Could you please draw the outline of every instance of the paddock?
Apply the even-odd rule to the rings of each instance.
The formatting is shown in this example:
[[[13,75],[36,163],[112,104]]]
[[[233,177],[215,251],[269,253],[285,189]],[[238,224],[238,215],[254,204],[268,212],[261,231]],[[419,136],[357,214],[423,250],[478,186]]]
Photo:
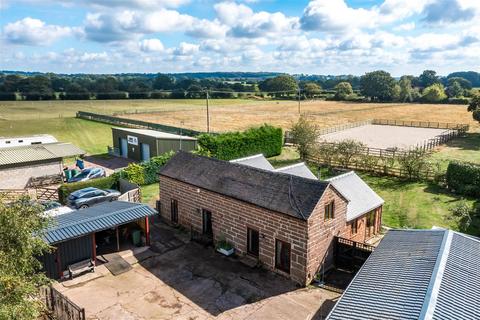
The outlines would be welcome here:
[[[446,132],[447,129],[413,127],[399,126],[383,125],[368,124],[360,126],[346,129],[326,134],[321,136],[320,139],[327,142],[335,143],[347,140],[354,140],[362,143],[371,148],[388,149],[392,148],[405,149],[423,145],[425,141],[432,139]]]

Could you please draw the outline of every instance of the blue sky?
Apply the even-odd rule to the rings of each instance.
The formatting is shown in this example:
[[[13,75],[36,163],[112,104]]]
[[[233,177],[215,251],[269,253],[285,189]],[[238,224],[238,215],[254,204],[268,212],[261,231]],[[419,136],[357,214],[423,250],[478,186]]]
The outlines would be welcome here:
[[[396,76],[404,74],[418,74],[425,69],[433,69],[442,74],[460,70],[480,71],[480,0],[284,0],[61,0],[0,0],[0,69],[68,73],[174,72],[215,71],[277,71],[293,73],[340,74],[360,74],[377,69],[387,70]]]

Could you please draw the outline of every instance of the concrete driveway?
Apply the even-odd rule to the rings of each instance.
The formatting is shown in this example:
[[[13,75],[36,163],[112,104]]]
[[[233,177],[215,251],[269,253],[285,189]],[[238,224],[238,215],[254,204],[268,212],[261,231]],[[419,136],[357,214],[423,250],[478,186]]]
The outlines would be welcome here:
[[[107,272],[100,272],[100,276],[94,279],[88,278],[83,282],[79,277],[74,284],[57,284],[57,288],[77,304],[85,308],[88,319],[288,319],[323,319],[334,305],[340,294],[316,288],[298,288],[291,281],[273,273],[262,269],[249,267],[235,259],[225,257],[217,253],[211,248],[205,248],[195,243],[186,243],[173,239],[176,246],[165,246],[154,256],[133,265],[133,269],[116,277]],[[171,238],[167,243],[173,243]]]

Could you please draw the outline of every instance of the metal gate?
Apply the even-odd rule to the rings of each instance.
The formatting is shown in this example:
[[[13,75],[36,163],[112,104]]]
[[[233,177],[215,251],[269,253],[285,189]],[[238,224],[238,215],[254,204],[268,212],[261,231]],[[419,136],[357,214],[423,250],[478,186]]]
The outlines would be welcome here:
[[[41,296],[46,305],[48,312],[47,316],[51,319],[60,320],[85,320],[85,309],[80,307],[73,302],[67,297],[57,290],[51,286],[41,288]]]
[[[347,270],[355,271],[359,269],[367,259],[373,251],[375,247],[362,243],[339,237],[335,237],[334,248],[334,261],[335,267]]]

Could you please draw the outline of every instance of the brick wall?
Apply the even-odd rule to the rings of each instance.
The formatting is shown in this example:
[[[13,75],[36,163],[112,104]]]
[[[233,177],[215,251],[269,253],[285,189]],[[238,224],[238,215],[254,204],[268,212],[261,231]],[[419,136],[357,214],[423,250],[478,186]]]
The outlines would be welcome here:
[[[319,270],[321,265],[324,263],[327,270],[333,262],[333,236],[339,236],[344,237],[346,230],[346,220],[347,202],[333,187],[329,186],[310,217],[308,222],[309,226],[309,233],[306,270],[307,284],[311,281],[315,275]],[[332,201],[334,201],[335,210],[333,219],[325,220],[324,216],[325,212],[325,206]]]
[[[370,232],[367,232],[367,219],[370,212],[367,213],[357,218],[357,233],[355,234],[352,233],[352,227],[353,221],[348,222],[344,235],[344,237],[358,242],[365,242],[373,237],[381,231],[381,221],[382,207],[377,207],[379,208],[374,209],[375,215],[374,225],[372,227]]]
[[[57,160],[50,162],[46,163],[34,164],[30,164],[19,167],[5,168],[0,168],[0,189],[21,189],[25,188],[28,182],[31,177],[37,177],[46,175],[61,174],[63,169],[62,162]]]
[[[237,255],[244,255],[247,251],[247,228],[253,228],[260,232],[259,260],[265,267],[281,274],[287,275],[279,270],[275,270],[275,239],[281,240],[291,244],[291,255],[290,278],[303,285],[308,284],[313,278],[323,260],[325,253],[332,243],[333,235],[343,236],[346,229],[346,200],[332,187],[328,188],[314,210],[308,222],[275,212],[215,193],[186,184],[164,176],[160,176],[160,189],[161,215],[166,221],[170,221],[170,210],[171,198],[178,201],[178,223],[189,229],[192,227],[200,233],[202,229],[202,220],[201,209],[212,211],[212,225],[215,242],[223,238],[234,244]],[[335,202],[335,218],[324,222],[324,206],[332,200]],[[325,262],[332,262],[331,257]]]

